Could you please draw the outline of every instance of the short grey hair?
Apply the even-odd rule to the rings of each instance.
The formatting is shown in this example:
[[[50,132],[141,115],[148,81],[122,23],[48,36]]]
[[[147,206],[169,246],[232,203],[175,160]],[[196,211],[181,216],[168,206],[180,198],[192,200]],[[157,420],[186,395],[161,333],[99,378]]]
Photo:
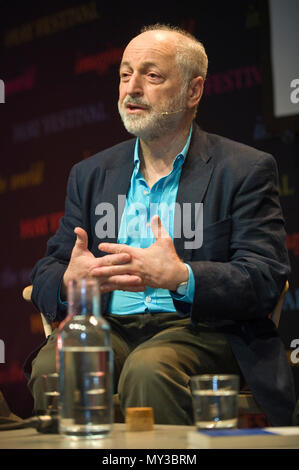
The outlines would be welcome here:
[[[182,78],[187,86],[193,78],[200,76],[205,80],[207,75],[208,63],[208,58],[203,44],[199,41],[190,33],[179,27],[166,24],[158,23],[142,27],[140,32],[142,33],[150,31],[158,31],[160,30],[176,32],[182,36],[182,38],[178,39],[176,45],[176,60],[181,72]]]

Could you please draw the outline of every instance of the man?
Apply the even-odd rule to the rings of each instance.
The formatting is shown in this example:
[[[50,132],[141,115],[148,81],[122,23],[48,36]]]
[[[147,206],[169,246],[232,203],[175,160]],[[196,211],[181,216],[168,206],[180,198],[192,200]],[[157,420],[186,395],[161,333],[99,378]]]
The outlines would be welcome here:
[[[207,71],[207,56],[201,43],[184,31],[160,25],[147,28],[130,42],[124,52],[120,67],[119,112],[127,130],[138,137],[106,150],[74,166],[69,177],[65,215],[55,236],[49,240],[46,257],[39,261],[33,271],[33,303],[53,321],[65,317],[66,288],[69,280],[92,275],[100,279],[102,295],[102,311],[111,325],[113,346],[115,354],[115,386],[118,390],[123,412],[127,406],[153,406],[156,423],[173,424],[193,424],[192,403],[189,382],[191,376],[202,373],[237,373],[246,381],[272,425],[289,425],[294,407],[293,384],[283,345],[269,316],[279,297],[289,273],[289,265],[285,241],[284,223],[278,197],[276,163],[270,155],[200,130],[193,120],[202,95]],[[35,407],[39,407],[41,373],[55,370],[55,347],[56,335],[55,331],[34,362],[30,384],[35,400]],[[105,209],[115,209],[115,218],[105,217]]]

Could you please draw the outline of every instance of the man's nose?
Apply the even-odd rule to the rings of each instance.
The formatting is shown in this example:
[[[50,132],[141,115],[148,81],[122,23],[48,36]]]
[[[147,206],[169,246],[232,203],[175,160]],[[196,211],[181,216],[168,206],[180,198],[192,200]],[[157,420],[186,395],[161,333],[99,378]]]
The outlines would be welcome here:
[[[135,96],[142,96],[143,94],[143,90],[141,77],[137,74],[132,74],[128,83],[127,84],[127,89],[126,91],[128,95]]]

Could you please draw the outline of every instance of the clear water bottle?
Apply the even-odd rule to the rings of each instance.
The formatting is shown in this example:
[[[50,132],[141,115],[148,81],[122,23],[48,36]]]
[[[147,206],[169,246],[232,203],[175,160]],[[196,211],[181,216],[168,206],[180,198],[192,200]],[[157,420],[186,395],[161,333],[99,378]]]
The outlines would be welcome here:
[[[99,438],[107,436],[112,429],[113,417],[113,354],[110,339],[110,326],[100,313],[100,293],[98,281],[92,277],[78,281],[71,281],[68,287],[68,315],[60,327],[57,340],[57,356],[59,375],[59,390],[60,394],[59,411],[59,429],[61,434],[74,437],[93,438]]]

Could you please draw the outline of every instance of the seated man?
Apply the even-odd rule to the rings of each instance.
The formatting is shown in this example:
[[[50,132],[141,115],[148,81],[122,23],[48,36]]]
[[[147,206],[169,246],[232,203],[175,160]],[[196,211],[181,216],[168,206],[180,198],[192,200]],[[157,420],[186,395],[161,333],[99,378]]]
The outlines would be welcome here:
[[[275,306],[289,274],[289,263],[285,240],[284,222],[278,196],[276,163],[271,155],[201,130],[194,119],[203,91],[208,61],[203,45],[185,31],[162,25],[155,25],[146,28],[127,45],[120,64],[119,111],[126,129],[137,137],[103,151],[75,165],[69,176],[65,213],[57,232],[49,241],[46,256],[37,263],[32,274],[34,304],[52,320],[61,320],[66,314],[66,288],[69,280],[92,275],[100,280],[102,313],[111,325],[115,364],[115,385],[123,410],[129,406],[153,406],[156,424],[193,424],[192,403],[189,381],[192,375],[207,373],[235,373],[245,380],[272,425],[290,425],[295,402],[292,378],[283,345],[274,325],[268,316]],[[36,410],[40,405],[41,395],[40,374],[55,371],[56,330],[34,360],[29,386],[34,396]]]

